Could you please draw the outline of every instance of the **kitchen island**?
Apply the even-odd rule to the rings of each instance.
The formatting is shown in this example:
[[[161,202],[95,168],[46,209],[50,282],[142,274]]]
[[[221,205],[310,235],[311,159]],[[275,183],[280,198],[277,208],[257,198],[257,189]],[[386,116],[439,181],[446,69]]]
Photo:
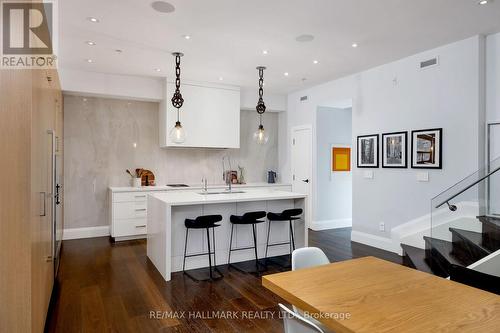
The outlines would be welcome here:
[[[221,227],[215,228],[216,260],[217,265],[226,264],[228,259],[231,225],[229,221],[230,215],[242,215],[247,212],[252,211],[280,212],[286,209],[295,208],[304,208],[303,218],[294,222],[295,234],[295,243],[297,248],[307,246],[306,218],[307,196],[303,194],[277,190],[263,189],[244,190],[231,193],[204,194],[200,191],[184,191],[161,193],[155,193],[148,195],[147,230],[147,255],[166,281],[170,281],[172,272],[182,271],[182,267],[186,229],[183,223],[187,217],[193,219],[198,216],[216,214],[222,215]],[[194,254],[207,252],[207,243],[205,230],[196,230],[189,233],[188,254]],[[245,225],[235,225],[233,240],[233,248],[247,247],[253,245],[251,226]],[[289,236],[288,232],[289,228],[287,222],[273,222],[270,237],[270,243],[278,243],[287,242]],[[267,223],[259,223],[257,227],[258,258],[264,258],[267,233]],[[208,267],[208,256],[203,256],[186,258],[186,270],[204,267]],[[231,253],[231,262],[237,262],[255,259],[253,250],[244,250]],[[275,256],[289,253],[289,245],[281,245],[268,248],[268,256]]]

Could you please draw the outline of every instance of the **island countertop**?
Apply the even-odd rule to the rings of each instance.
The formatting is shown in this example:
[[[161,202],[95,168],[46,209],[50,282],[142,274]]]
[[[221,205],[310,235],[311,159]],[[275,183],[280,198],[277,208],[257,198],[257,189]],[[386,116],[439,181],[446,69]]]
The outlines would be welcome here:
[[[267,189],[255,189],[251,190],[235,190],[231,193],[212,194],[216,191],[209,191],[210,194],[201,194],[201,191],[179,191],[163,193],[156,193],[150,195],[172,206],[195,205],[229,203],[240,202],[263,201],[293,199],[302,199],[307,197],[307,195],[303,194],[278,190]]]

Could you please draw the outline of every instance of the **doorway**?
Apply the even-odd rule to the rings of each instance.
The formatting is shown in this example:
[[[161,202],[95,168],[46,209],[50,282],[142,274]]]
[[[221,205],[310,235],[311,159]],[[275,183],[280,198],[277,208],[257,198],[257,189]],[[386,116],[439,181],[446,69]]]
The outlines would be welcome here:
[[[313,213],[311,229],[316,231],[321,230],[351,227],[352,223],[352,136],[352,105],[344,104],[343,106],[333,107],[318,106],[316,112],[316,126],[315,137],[316,141],[315,168],[315,187]]]
[[[309,228],[310,226],[312,214],[311,213],[311,201],[313,201],[311,188],[312,182],[312,135],[312,126],[307,125],[303,126],[292,127],[291,168],[292,166],[292,188],[293,192],[306,194],[308,198],[306,201],[306,227]]]

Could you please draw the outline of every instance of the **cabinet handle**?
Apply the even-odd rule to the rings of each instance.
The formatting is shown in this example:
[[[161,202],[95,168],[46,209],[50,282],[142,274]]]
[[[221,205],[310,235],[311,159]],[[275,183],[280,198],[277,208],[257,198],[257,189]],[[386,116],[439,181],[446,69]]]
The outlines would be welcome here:
[[[43,198],[43,204],[40,205],[43,207],[43,213],[38,214],[42,217],[46,216],[46,192],[40,192],[41,198],[42,200]]]
[[[144,228],[147,226],[145,225],[139,225],[135,226],[135,228]]]
[[[52,256],[47,256],[46,258],[46,262],[52,262],[53,260],[52,261]]]
[[[146,211],[146,208],[142,208],[140,209],[134,209],[137,211]]]
[[[145,195],[138,195],[140,196],[135,196],[135,198],[144,198],[147,196]]]

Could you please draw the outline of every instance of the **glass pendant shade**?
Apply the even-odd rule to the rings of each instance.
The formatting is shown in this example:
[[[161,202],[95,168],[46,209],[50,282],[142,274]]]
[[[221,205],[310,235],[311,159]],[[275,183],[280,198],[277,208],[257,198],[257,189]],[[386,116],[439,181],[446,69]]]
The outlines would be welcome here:
[[[253,138],[256,143],[261,145],[265,145],[269,140],[269,136],[265,130],[264,129],[263,125],[260,125],[257,131],[254,133]]]
[[[184,129],[181,124],[180,121],[177,121],[174,128],[173,127],[169,134],[170,137],[173,142],[179,144],[184,142],[186,138],[186,134]]]

